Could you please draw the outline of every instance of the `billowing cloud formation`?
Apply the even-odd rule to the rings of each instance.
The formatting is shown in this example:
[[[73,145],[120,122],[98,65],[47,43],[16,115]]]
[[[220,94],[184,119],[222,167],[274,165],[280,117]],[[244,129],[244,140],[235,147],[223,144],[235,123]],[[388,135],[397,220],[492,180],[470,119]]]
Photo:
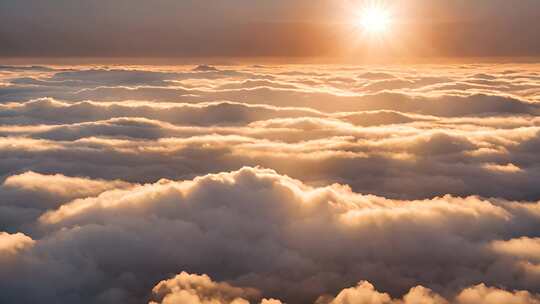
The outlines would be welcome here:
[[[3,189],[17,190],[21,192],[34,193],[41,193],[46,194],[57,199],[69,200],[79,197],[83,197],[95,195],[110,189],[123,188],[129,185],[121,181],[105,181],[93,180],[81,178],[67,177],[59,174],[55,175],[44,175],[29,171],[25,173],[8,177],[3,184]]]
[[[15,254],[20,251],[32,246],[34,242],[31,238],[21,233],[11,234],[4,232],[0,232],[0,256],[6,254]]]
[[[317,302],[317,304],[327,303],[330,304],[345,304],[349,303],[368,304],[421,304],[449,304],[446,300],[439,295],[421,286],[413,287],[403,298],[403,300],[393,300],[389,294],[378,292],[373,285],[366,281],[361,281],[356,287],[344,289],[334,298],[320,298]]]
[[[0,229],[19,229],[26,225],[31,225],[45,211],[56,208],[67,202],[77,198],[82,198],[97,195],[107,190],[128,188],[131,184],[120,181],[115,181],[93,180],[85,178],[68,177],[60,174],[52,175],[44,175],[29,171],[25,173],[8,177],[0,187],[0,194],[3,198],[0,202]]]
[[[538,117],[540,69],[535,65],[471,65],[375,67],[313,66],[206,66],[192,67],[0,67],[0,244],[0,303],[174,303],[188,298],[196,303],[280,303],[298,303],[337,304],[359,298],[382,303],[537,304],[540,281],[540,206],[540,121]]]
[[[73,297],[84,303],[100,300],[134,302],[145,297],[152,284],[173,272],[180,271],[207,273],[240,286],[248,286],[260,290],[264,297],[279,298],[289,302],[310,303],[322,294],[328,294],[352,284],[360,278],[372,281],[394,295],[405,293],[411,286],[422,285],[445,294],[451,294],[479,282],[538,292],[538,257],[534,252],[522,254],[515,249],[522,242],[536,242],[539,203],[481,199],[477,197],[459,198],[449,196],[417,201],[402,201],[355,193],[345,186],[310,187],[301,182],[265,169],[245,168],[239,171],[205,176],[185,181],[162,180],[156,183],[108,190],[94,196],[79,198],[42,214],[30,232],[40,236],[33,247],[7,266],[16,265],[42,274],[45,283],[28,285],[25,273],[13,273],[8,281],[11,289],[25,291],[20,303],[35,301],[38,294],[44,302],[63,302]],[[86,274],[76,282],[69,282],[74,268]],[[6,292],[1,300],[18,299],[17,294]],[[85,299],[83,290],[91,287],[96,291]],[[233,292],[227,301],[245,297]],[[48,285],[49,280],[66,284]],[[178,277],[180,284],[187,275]],[[164,294],[160,299],[168,301]]]
[[[540,303],[540,296],[537,295],[533,295],[526,291],[520,291],[510,292],[494,288],[486,287],[483,283],[472,288],[468,288],[459,294],[457,299],[459,303],[468,304],[478,303],[481,304],[502,303],[523,304],[535,304]]]
[[[170,279],[159,283],[153,288],[153,292],[156,298],[160,298],[159,303],[164,304],[186,303],[195,304],[212,304],[216,303],[231,304],[244,304],[249,303],[244,298],[257,297],[257,290],[238,288],[234,287],[226,283],[219,283],[213,282],[207,275],[193,275],[183,272],[172,279]]]
[[[316,303],[341,304],[346,304],[350,303],[361,304],[447,304],[451,303],[460,304],[500,304],[504,303],[523,304],[533,304],[540,303],[540,295],[533,295],[526,291],[517,291],[511,292],[495,288],[487,287],[483,284],[481,284],[465,289],[458,294],[454,300],[447,300],[425,287],[419,286],[413,288],[401,299],[393,299],[387,294],[376,291],[373,285],[368,282],[364,281],[359,283],[357,287],[345,289],[338,294],[335,298],[326,300],[322,298]]]
[[[540,303],[540,295],[533,295],[526,291],[508,291],[479,284],[463,290],[453,299],[448,300],[429,289],[421,286],[412,287],[401,299],[392,299],[389,294],[377,291],[373,285],[366,281],[360,281],[356,287],[344,289],[335,297],[329,295],[320,297],[314,304],[447,304],[451,303],[460,304],[535,304]],[[233,287],[228,284],[213,282],[207,275],[191,275],[184,272],[172,279],[161,282],[152,289],[157,298],[162,298],[160,304],[202,303],[223,304],[250,303],[245,299],[238,296],[246,294],[251,290]],[[280,300],[272,299],[263,299],[260,304],[280,304]],[[251,292],[253,298],[255,293]],[[150,302],[154,304],[158,302]]]

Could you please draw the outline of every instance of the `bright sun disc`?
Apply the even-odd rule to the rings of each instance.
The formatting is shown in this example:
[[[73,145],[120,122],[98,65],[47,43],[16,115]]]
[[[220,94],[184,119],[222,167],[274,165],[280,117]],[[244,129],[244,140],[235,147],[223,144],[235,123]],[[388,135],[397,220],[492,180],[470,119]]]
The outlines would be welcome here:
[[[391,23],[391,18],[390,13],[386,10],[381,8],[373,7],[371,8],[367,8],[362,12],[360,16],[359,23],[363,30],[369,33],[376,34],[380,34],[388,31]]]

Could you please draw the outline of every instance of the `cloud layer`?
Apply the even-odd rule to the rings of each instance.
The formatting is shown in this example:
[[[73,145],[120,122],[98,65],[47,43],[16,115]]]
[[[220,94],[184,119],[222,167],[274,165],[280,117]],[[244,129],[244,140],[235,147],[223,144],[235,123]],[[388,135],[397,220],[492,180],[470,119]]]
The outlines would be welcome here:
[[[246,303],[387,304],[537,304],[540,282],[540,119],[540,68],[535,65],[470,65],[370,67],[314,66],[204,66],[192,67],[80,67],[0,66],[0,277],[0,303],[150,303],[242,304]]]

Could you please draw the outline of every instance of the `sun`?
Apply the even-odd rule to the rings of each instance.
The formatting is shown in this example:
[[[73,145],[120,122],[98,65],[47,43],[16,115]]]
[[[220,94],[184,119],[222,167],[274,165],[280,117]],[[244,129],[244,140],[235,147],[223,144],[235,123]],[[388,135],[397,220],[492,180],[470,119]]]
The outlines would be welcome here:
[[[392,21],[392,17],[390,11],[382,7],[377,7],[367,7],[362,10],[359,15],[358,20],[358,24],[365,33],[376,35],[380,35],[388,32],[390,28]]]

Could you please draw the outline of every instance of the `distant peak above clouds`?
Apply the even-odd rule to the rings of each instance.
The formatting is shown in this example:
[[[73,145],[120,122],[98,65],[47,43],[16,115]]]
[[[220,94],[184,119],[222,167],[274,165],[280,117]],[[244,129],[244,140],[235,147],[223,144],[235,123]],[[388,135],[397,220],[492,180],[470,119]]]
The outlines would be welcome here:
[[[218,69],[212,66],[208,65],[198,65],[197,67],[193,68],[193,71],[203,72],[214,71],[218,71]]]

